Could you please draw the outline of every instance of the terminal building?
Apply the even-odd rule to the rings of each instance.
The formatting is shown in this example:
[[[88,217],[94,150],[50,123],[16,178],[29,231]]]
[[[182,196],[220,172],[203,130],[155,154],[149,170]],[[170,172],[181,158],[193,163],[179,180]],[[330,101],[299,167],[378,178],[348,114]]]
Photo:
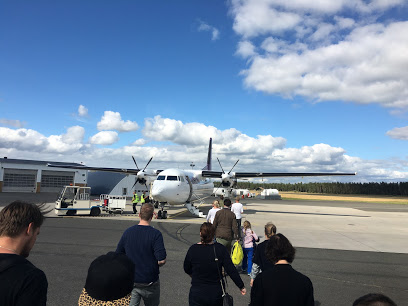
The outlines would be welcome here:
[[[59,192],[63,186],[70,185],[86,186],[88,179],[88,171],[84,170],[79,170],[59,168],[53,168],[47,167],[47,163],[66,165],[81,166],[81,164],[73,163],[66,163],[46,161],[15,159],[10,159],[6,157],[4,158],[0,158],[0,192],[23,192],[32,193]]]

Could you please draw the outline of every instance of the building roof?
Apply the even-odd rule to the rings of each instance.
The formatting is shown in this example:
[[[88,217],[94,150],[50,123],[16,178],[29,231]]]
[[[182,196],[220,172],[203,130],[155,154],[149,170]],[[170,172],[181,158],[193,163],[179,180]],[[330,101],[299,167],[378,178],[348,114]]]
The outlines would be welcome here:
[[[5,157],[7,158],[0,158],[0,163],[6,163],[25,164],[44,165],[51,164],[60,165],[79,166],[83,166],[82,164],[74,163],[61,162],[47,161],[32,160],[16,159],[12,159]]]

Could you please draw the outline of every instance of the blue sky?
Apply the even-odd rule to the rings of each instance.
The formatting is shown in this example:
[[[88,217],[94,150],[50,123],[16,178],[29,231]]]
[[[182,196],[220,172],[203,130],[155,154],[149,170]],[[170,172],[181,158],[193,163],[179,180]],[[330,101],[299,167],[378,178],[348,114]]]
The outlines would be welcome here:
[[[0,155],[17,158],[87,163],[93,166],[132,167],[131,154],[143,165],[153,155],[152,167],[188,167],[192,160],[199,166],[204,165],[208,137],[214,138],[214,158],[219,156],[226,168],[240,158],[237,171],[336,171],[359,172],[353,181],[403,181],[407,180],[408,100],[408,11],[406,1],[399,0],[351,1],[267,0],[195,1],[10,1],[2,0],[0,6]]]

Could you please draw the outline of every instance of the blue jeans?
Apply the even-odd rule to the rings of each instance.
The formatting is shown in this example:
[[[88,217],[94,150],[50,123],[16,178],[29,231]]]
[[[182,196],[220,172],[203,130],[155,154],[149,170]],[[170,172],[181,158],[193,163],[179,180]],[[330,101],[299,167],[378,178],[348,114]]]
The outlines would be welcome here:
[[[135,282],[133,289],[131,293],[131,298],[129,306],[139,306],[142,298],[143,298],[144,304],[146,306],[158,306],[160,303],[160,282],[158,281],[148,286],[149,285],[137,284]]]
[[[244,258],[243,257],[242,268],[243,270],[247,270],[247,273],[250,274],[252,270],[252,264],[253,254],[254,248],[243,248]]]

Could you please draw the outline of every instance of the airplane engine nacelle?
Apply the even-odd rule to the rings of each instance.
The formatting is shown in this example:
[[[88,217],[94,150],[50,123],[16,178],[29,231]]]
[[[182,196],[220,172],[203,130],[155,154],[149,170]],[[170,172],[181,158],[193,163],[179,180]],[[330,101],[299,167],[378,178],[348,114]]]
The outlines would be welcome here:
[[[234,178],[229,175],[223,175],[222,180],[222,185],[223,187],[227,187],[234,188],[237,184],[237,179]]]

